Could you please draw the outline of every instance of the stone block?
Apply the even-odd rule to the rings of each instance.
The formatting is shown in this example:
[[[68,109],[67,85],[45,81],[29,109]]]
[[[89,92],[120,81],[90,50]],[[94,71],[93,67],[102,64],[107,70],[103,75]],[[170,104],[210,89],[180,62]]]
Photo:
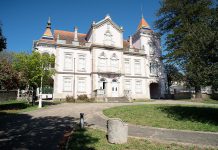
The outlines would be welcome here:
[[[121,119],[117,118],[112,118],[108,120],[107,121],[107,127],[108,141],[109,143],[118,144],[122,144],[127,142],[128,136],[128,124],[124,123]]]

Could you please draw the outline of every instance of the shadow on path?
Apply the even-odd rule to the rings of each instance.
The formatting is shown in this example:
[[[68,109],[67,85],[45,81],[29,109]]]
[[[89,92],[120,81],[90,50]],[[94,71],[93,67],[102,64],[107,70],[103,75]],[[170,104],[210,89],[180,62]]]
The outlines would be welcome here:
[[[76,122],[78,119],[71,117],[48,117],[32,118],[30,115],[24,114],[2,113],[1,111],[0,116],[0,149],[2,150],[9,149],[21,149],[42,150],[47,149],[45,150],[61,149],[57,146],[63,137],[65,131],[73,129],[71,128],[75,126],[76,126]]]

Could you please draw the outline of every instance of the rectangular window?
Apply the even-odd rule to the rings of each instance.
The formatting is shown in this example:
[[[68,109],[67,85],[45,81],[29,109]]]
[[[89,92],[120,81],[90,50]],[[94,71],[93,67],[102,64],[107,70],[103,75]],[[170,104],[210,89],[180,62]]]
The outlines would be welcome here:
[[[152,62],[151,64],[150,62],[150,73],[153,75],[157,75],[158,71],[157,73],[158,69],[158,64],[156,62]]]
[[[131,66],[130,59],[126,59],[124,60],[125,70],[125,74],[131,74]]]
[[[119,66],[118,61],[117,59],[112,59],[110,60],[111,62],[111,71],[114,72],[118,71],[118,64]]]
[[[99,58],[98,65],[98,70],[101,71],[106,71],[107,69],[107,59],[105,58]]]
[[[78,71],[80,71],[85,72],[86,70],[86,59],[85,55],[82,55],[82,54],[78,56]]]
[[[85,78],[78,78],[78,87],[77,88],[78,92],[82,92],[82,93],[86,92],[86,82]]]
[[[135,60],[135,74],[140,75],[141,73],[141,65],[140,60]]]
[[[125,80],[124,89],[127,90],[131,90],[131,81],[129,80]]]
[[[64,56],[64,70],[73,70],[73,53],[65,53]]]
[[[63,80],[63,91],[66,92],[72,92],[72,77],[64,77]]]
[[[136,80],[135,85],[135,92],[138,93],[142,93],[142,81],[140,80]]]

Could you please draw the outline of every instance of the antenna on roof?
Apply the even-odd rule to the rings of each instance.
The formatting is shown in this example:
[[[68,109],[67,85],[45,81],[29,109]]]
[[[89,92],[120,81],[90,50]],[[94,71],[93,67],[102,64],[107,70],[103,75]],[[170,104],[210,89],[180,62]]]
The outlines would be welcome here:
[[[144,18],[143,13],[143,4],[141,2],[141,17]]]

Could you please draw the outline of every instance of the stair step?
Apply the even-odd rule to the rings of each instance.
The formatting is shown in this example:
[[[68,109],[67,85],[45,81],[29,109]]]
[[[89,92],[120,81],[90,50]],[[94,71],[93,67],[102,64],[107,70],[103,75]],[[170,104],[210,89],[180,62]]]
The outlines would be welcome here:
[[[107,102],[110,102],[113,103],[111,102],[116,103],[129,103],[129,100],[125,97],[107,97]]]

